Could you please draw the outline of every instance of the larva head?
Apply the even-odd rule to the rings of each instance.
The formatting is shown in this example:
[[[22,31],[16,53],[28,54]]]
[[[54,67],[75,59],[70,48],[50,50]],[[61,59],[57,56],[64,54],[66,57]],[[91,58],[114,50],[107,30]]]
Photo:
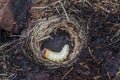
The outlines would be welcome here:
[[[48,67],[49,68],[55,68],[69,66],[76,61],[77,57],[79,56],[80,52],[83,47],[85,42],[86,42],[85,38],[86,36],[84,34],[83,25],[78,23],[74,18],[70,17],[70,22],[67,21],[66,18],[60,18],[54,17],[56,18],[52,19],[51,18],[46,21],[40,22],[38,22],[29,34],[28,36],[29,36],[28,40],[30,41],[29,47],[32,51],[33,53],[32,55],[35,60],[37,63],[41,63]],[[67,43],[69,47],[69,51],[67,47],[65,51],[63,47],[64,47]],[[57,33],[63,34],[65,37],[60,37]],[[60,46],[62,42],[65,42],[63,45],[63,46],[58,47],[59,44]],[[58,37],[58,39],[54,38],[55,37],[50,34],[53,34]],[[51,55],[50,54],[54,55],[54,57],[53,56],[49,57],[47,57]],[[66,59],[55,58],[58,57],[64,58]],[[50,58],[54,58],[55,60],[51,60]],[[51,38],[51,40],[48,45],[48,41],[50,40]],[[57,52],[57,46],[59,50]],[[62,39],[63,38],[63,41],[59,41]],[[54,42],[55,40],[56,44],[54,44]],[[63,50],[64,52],[64,53],[62,52]],[[62,33],[66,33],[64,34]],[[67,54],[67,58],[66,56]],[[65,41],[66,39],[66,42]],[[45,46],[46,45],[48,46]],[[55,48],[52,48],[53,47]],[[57,60],[58,59],[60,60]]]

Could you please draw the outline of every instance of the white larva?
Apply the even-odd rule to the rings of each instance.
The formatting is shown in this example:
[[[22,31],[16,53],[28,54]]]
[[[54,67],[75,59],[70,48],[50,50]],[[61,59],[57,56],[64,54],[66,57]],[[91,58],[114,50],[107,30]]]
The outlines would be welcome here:
[[[45,51],[43,52],[45,52],[43,56],[44,56],[44,58],[54,61],[58,62],[62,61],[67,58],[67,57],[69,53],[69,45],[68,44],[64,45],[64,46],[60,52],[56,52],[52,51],[49,49],[45,49]]]

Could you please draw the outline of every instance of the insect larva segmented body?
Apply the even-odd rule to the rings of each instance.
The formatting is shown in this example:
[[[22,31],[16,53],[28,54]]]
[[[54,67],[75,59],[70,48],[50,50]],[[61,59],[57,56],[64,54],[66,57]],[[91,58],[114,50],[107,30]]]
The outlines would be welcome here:
[[[60,52],[56,52],[52,51],[49,49],[45,49],[44,53],[43,57],[44,55],[44,58],[54,61],[58,62],[62,61],[67,58],[67,57],[69,53],[69,45],[68,44],[64,45],[64,46]]]

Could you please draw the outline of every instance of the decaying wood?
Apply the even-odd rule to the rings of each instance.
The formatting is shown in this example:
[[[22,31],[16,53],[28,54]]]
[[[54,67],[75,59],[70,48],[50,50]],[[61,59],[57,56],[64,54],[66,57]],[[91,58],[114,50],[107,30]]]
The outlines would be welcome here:
[[[81,51],[85,44],[87,40],[86,37],[86,28],[87,24],[84,21],[76,20],[77,19],[73,17],[75,16],[70,15],[70,13],[68,14],[64,5],[61,1],[62,0],[57,0],[59,1],[54,2],[44,8],[46,8],[52,6],[55,7],[60,7],[63,12],[60,15],[52,15],[46,18],[41,18],[34,22],[35,25],[34,26],[28,33],[27,37],[23,39],[19,40],[9,43],[5,44],[5,46],[3,45],[0,49],[1,54],[6,54],[13,55],[19,53],[24,54],[28,58],[32,60],[37,63],[40,63],[48,67],[49,68],[53,68],[64,67],[69,66],[76,61],[78,56],[79,56]],[[70,39],[72,46],[73,44],[73,49],[70,51],[73,51],[69,54],[68,59],[62,62],[54,62],[49,60],[42,57],[41,52],[42,52],[41,48],[44,41],[50,38],[51,38],[51,33],[56,33],[57,29],[58,31],[59,29],[64,31],[68,33],[70,35]],[[58,10],[57,10],[54,12],[53,10],[53,14],[56,12],[58,12]],[[58,5],[58,6],[56,5],[57,3]],[[52,10],[52,7],[51,8]],[[54,8],[53,9],[54,11]],[[44,13],[44,10],[43,11]]]
[[[85,33],[83,29],[83,26],[84,28],[85,24],[80,24],[72,17],[68,17],[70,18],[70,22],[68,22],[66,18],[58,17],[54,16],[56,17],[49,18],[48,20],[37,22],[36,24],[30,32],[28,33],[27,38],[19,40],[9,43],[6,44],[0,47],[0,52],[3,56],[5,54],[13,55],[19,53],[23,54],[29,58],[30,59],[38,63],[41,63],[49,68],[54,68],[69,66],[74,62],[77,60],[78,55],[79,55],[81,50],[84,46],[85,41],[86,43]],[[66,31],[70,36],[71,40],[71,41],[73,45],[73,49],[69,56],[68,55],[68,60],[61,62],[57,62],[57,63],[43,58],[41,54],[41,47],[45,40],[49,38],[50,38],[50,34],[54,32],[54,33],[59,29]]]

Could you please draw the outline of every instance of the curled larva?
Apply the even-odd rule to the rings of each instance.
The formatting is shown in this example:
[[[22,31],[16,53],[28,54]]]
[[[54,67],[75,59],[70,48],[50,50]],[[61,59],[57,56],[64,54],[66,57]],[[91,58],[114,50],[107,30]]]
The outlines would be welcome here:
[[[44,58],[54,61],[58,62],[62,61],[67,58],[67,57],[69,53],[69,45],[68,44],[64,45],[64,46],[60,52],[56,52],[52,51],[49,49],[45,49],[44,53],[43,57],[44,55]]]

